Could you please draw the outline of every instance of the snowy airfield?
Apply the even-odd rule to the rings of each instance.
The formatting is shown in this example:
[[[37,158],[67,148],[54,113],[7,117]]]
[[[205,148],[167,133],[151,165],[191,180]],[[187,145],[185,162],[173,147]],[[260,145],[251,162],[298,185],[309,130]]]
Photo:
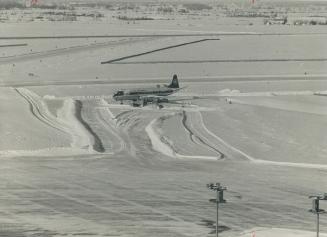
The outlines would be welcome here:
[[[314,28],[282,26],[260,27],[226,27],[208,22],[182,22],[178,23],[154,21],[134,25],[93,23],[24,23],[37,30],[39,36],[79,35],[97,35],[146,34],[151,36],[143,37],[56,39],[2,39],[0,44],[27,43],[25,47],[5,48],[0,54],[0,109],[1,115],[0,164],[0,236],[213,236],[215,213],[214,205],[207,200],[215,196],[204,186],[210,182],[220,182],[228,188],[226,195],[227,203],[220,208],[220,228],[222,236],[253,236],[253,230],[259,236],[313,236],[315,216],[308,212],[311,206],[308,196],[326,191],[327,185],[327,130],[326,29],[318,26]],[[152,105],[142,108],[121,105],[111,99],[114,91],[121,88],[135,88],[169,82],[175,73],[179,76],[180,86],[187,86],[173,97],[190,99],[167,105],[161,111]],[[104,61],[202,39],[218,39],[157,52],[109,64],[100,64]],[[21,24],[5,24],[0,36],[31,36]],[[195,34],[192,36],[178,36],[156,37],[152,34]],[[327,218],[321,216],[321,230],[327,233]],[[241,36],[236,34],[247,32],[264,34]],[[207,36],[208,31],[217,35]]]

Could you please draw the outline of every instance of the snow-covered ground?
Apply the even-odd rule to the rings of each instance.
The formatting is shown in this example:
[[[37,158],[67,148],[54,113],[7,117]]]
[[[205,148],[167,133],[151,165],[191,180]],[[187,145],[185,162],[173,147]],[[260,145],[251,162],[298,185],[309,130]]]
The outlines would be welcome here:
[[[47,102],[35,93],[27,89],[23,88],[9,89],[3,88],[2,101],[10,101],[10,106],[1,106],[3,116],[1,117],[3,126],[3,131],[4,135],[0,152],[1,156],[9,156],[13,157],[18,156],[62,156],[93,153],[96,141],[90,132],[79,120],[80,108],[76,101],[70,99],[66,99],[56,103],[51,103],[52,98]],[[19,116],[23,115],[22,119],[13,119]]]
[[[317,234],[314,232],[304,231],[288,229],[272,228],[253,228],[253,229],[246,231],[239,236],[244,237],[251,237],[260,236],[271,237],[275,236],[288,237],[309,237],[314,236]],[[326,236],[326,234],[322,233],[320,233],[320,236]]]
[[[190,34],[217,33],[217,36],[177,37],[154,38],[114,39],[93,38],[87,39],[53,39],[13,40],[13,42],[28,43],[27,47],[10,48],[2,52],[0,69],[1,81],[5,83],[15,82],[19,78],[24,81],[42,83],[39,81],[61,81],[108,80],[129,78],[132,73],[134,78],[146,78],[169,77],[173,71],[184,77],[202,77],[254,75],[260,76],[265,75],[298,75],[310,77],[315,74],[326,74],[326,65],[325,28],[317,26],[313,34],[309,34],[312,29],[307,27],[275,26],[270,27],[252,26],[245,27],[216,25],[211,22],[188,26],[183,23],[178,24],[174,21],[156,22],[146,22],[142,21],[136,25],[121,25],[116,22],[110,24],[100,23],[60,23],[42,22],[15,24],[3,23],[0,33],[0,37],[19,36],[34,36],[93,35]],[[101,62],[120,57],[204,38],[219,38],[219,41],[209,41],[172,49],[143,56],[124,61],[124,63],[132,62],[175,61],[229,60],[292,59],[311,59],[323,61],[304,61],[300,62],[292,61],[258,62],[210,62],[143,64],[113,65],[109,64],[101,65]],[[245,36],[234,36],[218,35],[222,33],[266,33],[269,35]],[[295,35],[277,35],[287,32]],[[24,55],[13,58],[8,55]],[[9,40],[3,40],[5,45]]]
[[[236,102],[231,104],[225,103],[220,104],[220,109],[216,112],[202,112],[206,126],[213,132],[251,156],[259,159],[290,162],[315,163],[326,164],[325,154],[325,130],[326,114],[311,113],[315,109],[310,105],[310,112],[306,111],[298,111],[293,103],[287,103],[287,97],[284,101],[282,109],[278,100],[266,106],[262,105],[265,100],[268,104],[269,101],[258,97],[255,105],[240,104]],[[303,102],[300,107],[304,110],[306,105]],[[320,111],[325,110],[322,106]]]
[[[37,117],[39,112],[37,105],[25,100],[19,93],[13,89],[1,88],[1,131],[2,135],[0,144],[1,148],[1,153],[10,153],[10,151],[19,153],[18,150],[27,150],[51,148],[58,147],[58,148],[68,146],[71,138],[63,131],[58,129],[54,126],[50,126],[44,122],[40,121]],[[40,110],[44,104],[40,103]]]
[[[266,28],[255,26],[225,26],[206,21],[188,21],[171,21],[139,22],[133,26],[118,21],[111,24],[97,23],[40,23],[2,24],[0,36],[27,36],[38,29],[37,35],[117,34],[237,32],[292,33],[296,35],[219,36],[220,41],[209,41],[145,55],[120,62],[144,62],[140,64],[99,64],[103,61],[201,39],[199,36],[183,37],[104,39],[39,39],[27,40],[27,48],[8,49],[3,56],[13,55],[17,58],[0,58],[0,113],[0,156],[0,186],[4,191],[0,195],[0,236],[108,236],[211,236],[214,229],[215,211],[213,204],[207,201],[215,195],[205,188],[207,182],[221,182],[229,188],[226,193],[227,203],[220,208],[222,236],[297,236],[304,237],[314,235],[314,215],[307,211],[311,206],[309,195],[324,192],[327,187],[326,139],[327,97],[314,94],[327,92],[326,61],[258,62],[198,62],[209,59],[273,59],[284,58],[323,59],[326,55],[324,28],[295,28],[284,26]],[[117,89],[149,86],[169,82],[175,72],[179,77],[181,86],[186,87],[176,94],[176,98],[190,97],[179,104],[164,105],[163,110],[151,105],[140,109],[114,102],[111,96]],[[327,219],[321,216],[321,231],[326,232]],[[196,60],[191,63],[166,63],[171,60],[183,61]],[[153,64],[147,62],[160,60],[164,62]]]

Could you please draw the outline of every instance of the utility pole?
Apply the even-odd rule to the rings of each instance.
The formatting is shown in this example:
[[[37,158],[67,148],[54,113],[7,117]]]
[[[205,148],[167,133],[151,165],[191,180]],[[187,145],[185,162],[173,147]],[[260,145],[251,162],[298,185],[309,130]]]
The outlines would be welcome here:
[[[326,211],[322,209],[320,209],[319,205],[320,205],[319,201],[322,200],[327,200],[327,193],[323,194],[325,195],[313,195],[308,197],[311,199],[312,199],[312,209],[308,210],[311,212],[317,215],[317,221],[316,225],[317,237],[319,237],[319,220],[320,214],[326,213]]]
[[[220,185],[220,183],[216,183],[216,184],[211,183],[206,186],[211,190],[216,191],[216,199],[211,199],[208,201],[215,202],[216,204],[216,237],[218,237],[218,233],[219,231],[218,227],[219,213],[219,203],[226,203],[226,199],[225,201],[223,192],[228,189],[227,188]]]

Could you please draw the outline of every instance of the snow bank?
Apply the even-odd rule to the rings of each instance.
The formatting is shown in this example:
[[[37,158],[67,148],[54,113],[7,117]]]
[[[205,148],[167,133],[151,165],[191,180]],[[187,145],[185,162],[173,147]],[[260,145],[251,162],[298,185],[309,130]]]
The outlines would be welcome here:
[[[241,233],[240,237],[277,237],[275,236],[282,237],[311,237],[316,235],[316,233],[314,232],[298,230],[289,229],[273,228],[255,228]],[[325,237],[327,237],[327,233],[320,233],[320,236]]]
[[[239,154],[251,162],[258,164],[268,165],[272,165],[288,167],[304,168],[317,169],[327,169],[327,165],[323,164],[317,164],[303,163],[285,162],[273,161],[258,159],[251,156],[240,150],[227,142],[209,130],[205,125],[202,115],[201,116],[201,122],[203,125],[205,131],[216,139],[229,149]]]
[[[62,122],[61,123],[65,124],[67,128],[67,132],[72,136],[72,140],[71,147],[73,148],[77,148],[88,149],[91,153],[94,142],[94,140],[92,136],[89,132],[80,122],[77,118],[76,115],[76,108],[75,101],[72,99],[66,99],[63,106],[61,110],[58,111],[58,120]]]
[[[145,129],[151,141],[152,147],[152,148],[158,152],[170,157],[176,158],[193,159],[204,159],[217,160],[217,157],[205,156],[191,156],[178,154],[177,152],[172,149],[172,146],[168,145],[172,143],[172,141],[168,141],[167,138],[164,137],[159,134],[154,127],[158,121],[159,118],[152,120]]]
[[[229,95],[238,94],[242,93],[238,90],[232,90],[227,88],[227,89],[220,90],[218,93],[220,95],[225,95],[223,94]]]
[[[318,164],[302,163],[285,162],[271,161],[257,159],[253,159],[255,160],[250,160],[253,162],[258,164],[273,165],[289,167],[303,168],[318,169],[327,169],[327,165],[322,164]]]
[[[85,151],[78,148],[64,147],[51,147],[53,148],[48,148],[32,150],[6,150],[0,151],[0,157],[8,158],[13,157],[43,157],[64,156],[84,155]]]
[[[40,149],[36,149],[32,150],[28,149],[16,150],[8,150],[0,151],[0,156],[10,157],[11,156],[30,156],[34,155],[45,156],[59,155],[61,156],[79,154],[86,154],[95,153],[93,146],[95,142],[92,135],[83,125],[78,119],[77,114],[78,116],[76,101],[70,98],[65,99],[62,107],[57,112],[57,117],[54,116],[48,109],[47,105],[41,97],[33,92],[25,88],[20,88],[16,91],[29,102],[32,114],[41,122],[49,126],[66,134],[71,137],[71,144],[67,147],[51,147]]]
[[[154,119],[149,123],[145,129],[151,141],[151,142],[153,149],[167,156],[172,157],[176,157],[175,153],[170,146],[162,142],[161,138],[158,133],[157,133],[153,127],[156,123],[157,123],[158,119]]]
[[[53,95],[46,95],[42,97],[44,98],[43,99],[53,100],[57,98]]]
[[[310,95],[319,94],[322,92],[306,91],[275,91],[255,92],[241,92],[238,90],[225,89],[223,90],[218,91],[218,96],[225,96],[236,97],[240,97],[259,96],[274,96],[297,95]]]

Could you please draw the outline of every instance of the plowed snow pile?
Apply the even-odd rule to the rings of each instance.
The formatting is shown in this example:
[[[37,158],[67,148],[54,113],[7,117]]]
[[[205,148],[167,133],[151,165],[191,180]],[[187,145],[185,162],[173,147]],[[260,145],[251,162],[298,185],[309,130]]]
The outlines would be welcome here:
[[[174,129],[175,133],[173,137],[169,131],[162,131],[163,127],[167,128],[168,127],[163,125],[167,119],[169,120],[179,115],[173,113],[153,120],[145,129],[151,141],[153,149],[161,153],[171,157],[178,158],[186,158],[207,159],[211,159],[215,160],[223,158],[221,153],[214,152],[214,148],[207,144],[207,139],[192,133],[194,128],[190,129],[186,124],[186,120],[185,116],[182,123],[177,127],[175,123]]]
[[[59,130],[49,126],[37,119],[32,112],[32,108],[27,101],[12,89],[5,89],[1,89],[0,123],[1,128],[0,145],[1,153],[3,154],[4,150],[29,150],[42,149],[50,147],[62,147],[69,146],[70,141],[70,137]]]
[[[256,228],[251,230],[243,232],[240,236],[241,237],[277,237],[275,236],[284,237],[310,237],[315,236],[316,233],[314,232],[298,230],[287,229],[275,228]],[[327,234],[323,233],[320,233],[320,236],[325,237],[327,236]]]
[[[1,90],[1,103],[0,110],[1,116],[0,120],[2,136],[0,138],[0,156],[20,156],[43,155],[61,155],[78,154],[93,151],[92,147],[93,143],[93,138],[76,117],[75,101],[71,99],[67,99],[62,103],[62,107],[58,109],[55,116],[53,112],[51,113],[43,99],[34,93],[26,89],[9,89],[5,88]]]
[[[272,98],[242,98],[233,99],[233,104],[221,103],[217,112],[202,112],[205,124],[209,130],[231,145],[237,148],[255,159],[261,160],[281,162],[290,162],[308,164],[326,164],[326,121],[325,108],[312,97],[310,101],[307,97],[287,98],[280,99]]]

